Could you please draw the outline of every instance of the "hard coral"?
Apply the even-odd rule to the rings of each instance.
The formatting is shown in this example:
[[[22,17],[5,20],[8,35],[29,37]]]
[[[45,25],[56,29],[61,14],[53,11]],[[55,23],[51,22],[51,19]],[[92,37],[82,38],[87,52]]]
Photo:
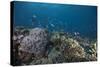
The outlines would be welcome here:
[[[67,61],[80,61],[82,58],[85,58],[85,51],[84,51],[84,48],[82,48],[76,40],[74,40],[72,38],[70,38],[66,40],[66,44],[67,46],[65,47],[65,49],[64,49],[64,56],[66,57]],[[77,59],[77,60],[76,60]],[[79,60],[78,60],[79,59]]]
[[[39,28],[35,28],[31,30],[30,31],[29,35],[24,37],[20,44],[19,51],[21,51],[29,53],[34,54],[34,56],[38,58],[43,56],[45,52],[45,50],[48,40],[48,32],[47,34],[46,30]]]

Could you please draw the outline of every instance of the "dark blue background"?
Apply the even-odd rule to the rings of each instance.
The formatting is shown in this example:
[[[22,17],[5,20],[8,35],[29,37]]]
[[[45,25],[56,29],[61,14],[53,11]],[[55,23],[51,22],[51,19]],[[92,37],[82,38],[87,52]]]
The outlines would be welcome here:
[[[97,30],[97,7],[95,6],[88,6],[78,5],[58,4],[41,3],[27,2],[20,2],[16,1],[15,3],[14,1],[14,26],[21,26],[32,27],[39,26],[44,27],[48,26],[49,30],[58,30],[58,31],[62,29],[64,29],[64,31],[69,32],[78,32],[83,36],[87,37],[96,38]],[[36,16],[36,18],[32,18],[32,16]],[[34,19],[36,20],[31,20]],[[40,26],[39,24],[40,22]]]

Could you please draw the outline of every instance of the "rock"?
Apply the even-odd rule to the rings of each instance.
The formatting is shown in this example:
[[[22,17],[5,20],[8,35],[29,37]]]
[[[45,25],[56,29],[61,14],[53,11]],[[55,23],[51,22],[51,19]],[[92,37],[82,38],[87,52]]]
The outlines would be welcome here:
[[[93,42],[89,42],[91,41],[87,39],[85,41],[83,38],[79,37],[75,38],[72,36],[63,32],[51,32],[50,35],[50,39],[47,38],[49,38],[49,34],[48,34],[47,30],[41,28],[27,29],[22,28],[20,29],[16,29],[14,34],[13,37],[13,47],[14,57],[16,57],[15,61],[15,63],[17,58],[17,65],[19,61],[20,63],[20,65],[26,65],[33,64],[31,65],[36,64],[34,65],[41,64],[50,64],[55,63],[72,62],[89,61],[96,61],[97,59],[97,41],[96,43],[93,39]]]
[[[83,48],[81,47],[76,47],[74,48],[65,48],[64,53],[65,58],[66,56],[67,61],[71,61],[71,62],[75,61],[77,61],[75,62],[79,61],[84,58],[85,58],[85,53]],[[78,60],[78,59],[79,59],[80,60]],[[77,60],[76,60],[76,59],[77,59]]]
[[[61,41],[60,38],[60,34],[58,32],[54,32],[51,36],[50,41],[54,43],[55,47],[57,45],[60,45]]]
[[[65,33],[63,32],[54,32],[51,36],[50,41],[54,43],[55,46],[61,46],[62,42],[65,41],[66,37]]]
[[[27,52],[19,51],[18,53],[18,57],[22,63],[26,63],[26,64],[31,61],[31,60],[33,56],[32,54]]]
[[[92,43],[89,47],[89,48],[86,53],[86,59],[89,61],[96,61],[97,59],[97,43],[95,42],[96,43]]]
[[[66,40],[66,36],[64,34],[63,36],[62,34],[61,39],[62,42]]]
[[[48,34],[46,30],[39,28],[35,28],[31,30],[30,31],[29,35],[24,37],[20,44],[19,51],[28,52],[26,53],[34,54],[34,56],[38,58],[42,57],[45,53],[46,46],[48,41]]]
[[[92,48],[96,51],[97,51],[97,42],[96,42],[92,44],[91,47]]]
[[[79,46],[80,46],[78,42],[78,41],[75,40],[71,38],[67,38],[65,41],[65,42],[68,47],[74,47],[72,48]]]
[[[61,51],[59,51],[55,46],[48,55],[48,58],[52,59],[52,62],[55,63],[61,63],[65,61],[65,59]]]
[[[41,59],[36,59],[31,62],[30,64],[34,65],[33,64],[35,65],[42,64],[52,64],[53,63],[51,59],[49,58],[39,58]]]
[[[70,38],[66,39],[66,46],[64,50],[64,56],[66,57],[67,61],[72,61],[70,62],[76,61],[76,62],[81,60],[81,59],[85,58],[85,53],[84,48],[81,47],[77,41],[72,39],[73,38]]]
[[[60,58],[64,58],[65,57],[67,59],[66,62],[68,62],[68,61],[80,61],[83,60],[85,58],[85,51],[84,51],[84,48],[81,46],[80,45],[78,41],[74,39],[66,36],[65,34],[62,35],[60,33],[55,33],[55,34],[53,34],[53,36],[51,37],[51,40],[55,45],[54,47],[55,47],[55,49],[58,48],[59,51],[56,51],[56,50],[52,49],[51,54],[49,54],[50,56],[48,56],[55,59],[56,57],[58,57],[59,54],[60,53],[61,56]],[[56,62],[59,62],[59,60],[56,60]],[[62,61],[65,62],[65,60]],[[52,52],[54,52],[53,54]],[[62,56],[62,55],[64,55]],[[63,56],[65,56],[63,57]]]

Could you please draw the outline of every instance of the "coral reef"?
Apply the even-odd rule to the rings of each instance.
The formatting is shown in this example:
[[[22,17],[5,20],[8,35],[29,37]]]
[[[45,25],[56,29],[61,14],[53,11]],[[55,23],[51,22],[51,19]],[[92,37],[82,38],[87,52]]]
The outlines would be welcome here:
[[[92,41],[86,38],[83,38],[79,36],[74,36],[70,34],[69,34],[66,32],[59,32],[57,31],[49,32],[45,29],[41,28],[38,28],[26,29],[22,27],[17,27],[19,28],[14,29],[13,40],[13,51],[14,57],[16,57],[14,62],[17,66],[19,61],[21,63],[18,65],[26,65],[35,64],[33,65],[42,64],[50,64],[57,63],[70,62],[74,62],[91,61],[96,61],[97,59],[97,40],[94,40]]]
[[[52,61],[54,63],[60,63],[65,61],[65,59],[63,54],[59,49],[58,51],[59,48],[58,47],[54,47],[54,49],[53,47],[51,51],[48,55],[48,56]]]
[[[61,35],[57,33],[58,34],[54,35],[53,36],[51,39],[51,41],[55,43],[57,47],[57,45],[60,44],[59,48],[61,52],[62,51],[63,52],[63,56],[65,56],[66,61],[70,62],[77,61],[81,61],[79,60],[75,60],[78,59],[85,58],[85,53],[84,48],[81,47],[77,41],[71,38],[69,38],[65,35],[63,35],[65,34]],[[54,36],[55,36],[55,37],[54,38]],[[60,42],[61,43],[59,43],[59,42]]]
[[[86,56],[87,60],[90,61],[96,61],[97,59],[97,42],[94,42],[96,43],[92,43],[89,47],[88,45],[88,50],[85,52],[87,53]]]
[[[76,62],[74,61],[81,61],[77,59],[80,59],[85,58],[85,52],[83,47],[81,47],[77,41],[70,38],[71,39],[66,40],[67,46],[65,47],[64,54],[67,60],[71,62],[72,61]]]
[[[42,57],[44,55],[46,47],[48,40],[48,35],[46,31],[46,30],[39,28],[35,28],[30,31],[29,35],[24,37],[20,44],[19,50],[22,51],[34,54],[35,57],[39,58],[41,56]]]
[[[52,64],[53,63],[51,59],[49,58],[42,58],[38,59],[34,59],[30,64],[31,65],[35,64],[33,65],[44,64],[49,64],[47,63]]]

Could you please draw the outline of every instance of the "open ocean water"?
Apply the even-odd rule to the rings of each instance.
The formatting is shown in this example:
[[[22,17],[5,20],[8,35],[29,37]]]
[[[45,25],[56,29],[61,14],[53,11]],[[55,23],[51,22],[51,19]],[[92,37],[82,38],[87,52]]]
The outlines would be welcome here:
[[[44,3],[28,2],[15,1],[14,4],[14,15],[13,13],[14,20],[14,24],[15,28],[17,26],[23,26],[27,28],[28,27],[34,28],[36,27],[45,28],[49,30],[50,31],[61,31],[68,32],[72,33],[72,34],[76,32],[80,34],[82,36],[95,39],[97,36],[97,8],[96,6],[80,5],[63,4],[58,4]]]

